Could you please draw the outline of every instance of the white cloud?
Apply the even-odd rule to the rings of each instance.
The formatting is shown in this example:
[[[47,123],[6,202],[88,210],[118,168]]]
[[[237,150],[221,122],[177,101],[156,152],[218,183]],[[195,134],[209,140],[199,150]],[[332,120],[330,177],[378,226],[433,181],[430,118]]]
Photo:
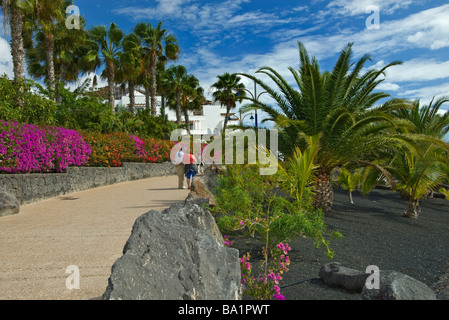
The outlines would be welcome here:
[[[449,96],[449,82],[445,82],[438,85],[421,87],[422,88],[405,90],[401,95],[410,99],[420,99],[422,103],[427,104],[435,97],[435,100],[443,96]],[[445,106],[446,110],[449,106],[446,102]]]
[[[333,14],[348,15],[353,16],[367,13],[367,9],[371,6],[378,6],[382,14],[391,14],[395,12],[400,9],[406,9],[412,4],[413,0],[405,0],[401,1],[393,0],[335,0],[330,2],[327,6],[327,8],[333,11]]]
[[[380,83],[376,88],[381,91],[397,91],[401,89],[401,87],[397,84],[390,82],[385,82],[387,81]]]
[[[206,44],[211,48],[221,43],[228,38],[236,39],[247,33],[256,33],[265,32],[267,29],[290,22],[290,20],[282,18],[280,14],[263,12],[259,10],[249,11],[243,11],[242,5],[251,0],[227,0],[223,2],[202,3],[186,0],[177,0],[173,2],[169,0],[159,0],[158,6],[144,7],[145,8],[135,6],[118,8],[113,10],[114,13],[129,16],[132,20],[151,19],[155,19],[167,21],[175,20],[179,29],[184,30],[189,29],[199,40],[202,45]]]
[[[372,68],[382,68],[388,62],[392,61],[389,57],[399,52],[409,52],[418,47],[423,47],[431,50],[442,46],[449,47],[444,41],[449,38],[449,28],[447,18],[449,14],[449,4],[412,14],[402,19],[383,22],[380,30],[363,30],[355,33],[345,29],[333,34],[324,34],[295,37],[294,32],[302,33],[301,29],[291,30],[290,37],[285,37],[288,41],[280,41],[268,52],[264,54],[249,54],[232,59],[228,58],[224,59],[211,51],[207,56],[203,55],[205,61],[213,61],[212,67],[205,66],[196,69],[194,73],[208,76],[204,78],[212,79],[224,72],[244,72],[253,74],[259,67],[268,66],[272,67],[288,80],[291,75],[287,67],[297,68],[299,64],[297,40],[303,42],[311,56],[316,56],[320,61],[335,57],[347,43],[353,42],[354,60],[365,54],[372,54],[373,58],[380,57],[384,60],[378,61]],[[385,91],[393,91],[399,95],[428,99],[434,96],[449,94],[448,85],[422,85],[424,89],[410,89],[406,83],[423,84],[428,81],[445,79],[449,77],[449,61],[441,61],[435,58],[426,59],[417,57],[406,61],[401,65],[389,68],[386,73],[386,79],[378,88]],[[420,33],[424,33],[426,39],[418,44],[412,36]],[[251,87],[250,82],[245,84]]]
[[[10,46],[6,39],[2,37],[0,37],[0,75],[7,74],[9,78],[13,78],[13,66],[12,57],[10,52]]]
[[[449,76],[449,62],[432,53],[449,47],[449,4],[417,12],[404,17],[415,2],[411,0],[400,1],[390,0],[334,0],[327,3],[320,0],[313,0],[311,5],[321,2],[323,10],[314,12],[305,6],[292,7],[290,14],[294,11],[289,24],[286,15],[257,9],[243,13],[242,9],[243,0],[229,0],[222,2],[200,5],[198,1],[165,1],[159,0],[158,5],[147,9],[140,9],[130,12],[125,9],[115,11],[139,19],[141,15],[152,13],[156,19],[180,19],[192,32],[198,40],[197,48],[189,52],[188,56],[182,57],[182,63],[200,79],[201,84],[207,91],[218,75],[227,72],[242,72],[254,74],[257,69],[263,66],[271,66],[288,79],[291,75],[287,67],[297,68],[299,64],[297,41],[303,42],[311,56],[316,56],[324,69],[323,61],[335,63],[335,59],[343,47],[353,41],[354,60],[365,54],[371,54],[375,60],[373,68],[379,68],[402,55],[406,57],[403,65],[388,69],[386,80],[380,85],[379,89],[414,98],[427,98],[449,93],[448,84],[437,85],[425,81],[441,81]],[[233,57],[224,57],[217,48],[227,39],[243,38],[249,34],[255,35],[263,29],[266,39],[275,43],[270,50],[262,54],[242,54],[237,51]],[[379,30],[368,30],[365,25],[365,19],[359,19],[371,15],[365,11],[369,5],[377,5],[380,9],[381,18]],[[415,53],[416,48],[426,50],[426,59]],[[252,84],[248,82],[247,86],[252,89]],[[394,19],[397,13],[401,18]],[[360,25],[351,24],[351,20]],[[163,14],[171,11],[171,15]],[[233,29],[232,33],[226,31]]]
[[[365,28],[364,22],[357,28],[362,31],[355,32],[349,28],[338,30],[331,27],[330,22],[320,34],[316,34],[303,36],[297,39],[304,43],[310,54],[321,60],[333,57],[340,52],[343,47],[350,42],[354,42],[353,50],[355,57],[360,57],[365,54],[379,55],[383,56],[408,51],[418,48],[434,50],[449,47],[449,8],[449,4],[416,13],[402,19],[381,22],[379,30],[369,30]],[[294,38],[289,38],[289,43],[280,43],[281,46],[288,47],[296,47],[296,42]]]
[[[387,77],[389,81],[398,82],[419,82],[443,79],[445,78],[449,78],[449,61],[436,61],[433,59],[429,60],[425,60],[420,58],[416,58],[405,62],[401,65],[390,67],[386,72]]]

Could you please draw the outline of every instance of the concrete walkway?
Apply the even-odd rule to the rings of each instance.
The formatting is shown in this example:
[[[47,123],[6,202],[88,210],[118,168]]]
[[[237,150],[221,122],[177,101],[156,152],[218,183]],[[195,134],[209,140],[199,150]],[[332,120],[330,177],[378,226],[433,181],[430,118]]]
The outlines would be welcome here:
[[[177,176],[153,178],[117,184],[65,195],[60,197],[22,206],[19,214],[0,218],[0,300],[62,300],[83,300],[100,298],[107,286],[112,265],[122,255],[122,251],[137,217],[150,210],[161,211],[173,204],[183,202],[188,194],[188,190],[177,189]],[[66,283],[73,287],[77,270],[79,270],[79,289],[68,289]],[[69,270],[65,272],[69,266],[77,266]]]

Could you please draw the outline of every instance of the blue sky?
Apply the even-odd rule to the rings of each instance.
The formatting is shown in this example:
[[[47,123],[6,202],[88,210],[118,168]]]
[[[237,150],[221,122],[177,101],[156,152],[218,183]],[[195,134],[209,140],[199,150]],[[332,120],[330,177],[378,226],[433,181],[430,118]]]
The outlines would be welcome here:
[[[380,88],[395,97],[419,99],[426,105],[433,96],[449,95],[449,5],[447,1],[413,0],[396,1],[388,0],[337,0],[329,1],[317,0],[307,1],[280,0],[276,1],[258,0],[236,0],[214,1],[192,0],[74,0],[81,14],[85,16],[88,26],[109,24],[114,21],[127,34],[139,22],[150,22],[155,25],[161,20],[164,28],[177,37],[181,48],[180,59],[175,63],[185,65],[189,72],[194,74],[207,92],[217,75],[227,72],[238,72],[253,73],[262,66],[270,66],[288,78],[290,74],[287,68],[299,66],[297,41],[303,42],[311,55],[318,58],[322,70],[331,70],[340,51],[348,42],[353,42],[354,62],[366,53],[372,55],[372,61],[367,67],[381,67],[390,62],[400,60],[404,64],[389,69]],[[12,64],[4,34],[0,37],[0,73],[12,74]],[[370,6],[377,6],[380,20],[378,29],[367,29],[367,22],[374,22],[370,18],[374,11],[367,10]],[[245,80],[247,87],[252,89],[252,84]]]

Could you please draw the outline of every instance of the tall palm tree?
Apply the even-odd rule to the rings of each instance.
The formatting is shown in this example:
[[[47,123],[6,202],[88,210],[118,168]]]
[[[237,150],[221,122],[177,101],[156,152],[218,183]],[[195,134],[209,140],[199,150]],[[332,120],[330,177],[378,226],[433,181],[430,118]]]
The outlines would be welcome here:
[[[183,83],[182,90],[182,106],[185,119],[185,123],[187,124],[187,129],[190,135],[190,126],[189,111],[193,110],[197,110],[202,108],[202,103],[204,100],[204,90],[199,84],[199,80],[193,75],[188,75],[182,79],[182,85]]]
[[[58,27],[58,24],[65,24],[65,11],[67,7],[72,2],[64,0],[56,0],[52,1],[31,1],[34,5],[33,9],[33,13],[28,16],[26,27],[28,37],[32,38],[36,32],[41,32],[43,35],[44,48],[47,72],[47,81],[48,87],[51,92],[55,92],[56,86],[56,75],[54,61],[55,37],[56,31]]]
[[[223,133],[225,133],[228,121],[229,116],[231,109],[235,108],[237,102],[241,102],[246,95],[245,88],[244,84],[240,82],[242,78],[236,74],[224,73],[224,74],[217,76],[218,80],[212,84],[211,89],[214,89],[213,96],[215,102],[220,102],[222,106],[226,106],[226,113],[223,126]]]
[[[401,99],[392,99],[379,106],[375,105],[381,100],[389,97],[387,93],[374,91],[383,80],[379,78],[386,69],[401,62],[393,62],[378,70],[369,70],[362,74],[365,64],[370,58],[366,54],[355,64],[351,64],[352,52],[352,44],[348,44],[342,51],[333,69],[328,72],[321,72],[317,60],[310,57],[304,45],[298,41],[300,61],[299,71],[291,67],[289,69],[294,78],[296,89],[291,85],[275,70],[269,67],[262,67],[256,72],[268,76],[276,85],[276,90],[251,74],[242,74],[258,83],[276,102],[276,107],[247,97],[253,104],[247,109],[261,109],[269,116],[263,121],[273,121],[280,130],[280,149],[287,157],[298,146],[305,146],[304,136],[320,136],[320,148],[315,160],[318,167],[314,190],[314,206],[328,212],[332,206],[333,198],[333,188],[331,182],[331,173],[335,168],[353,163],[368,165],[386,148],[391,148],[399,144],[407,145],[413,142],[405,136],[387,129],[393,127],[394,117],[387,112],[406,107],[408,102]]]
[[[177,39],[174,35],[168,33],[166,29],[162,29],[162,22],[158,23],[157,27],[153,27],[150,22],[147,24],[142,22],[136,25],[134,32],[141,38],[144,55],[144,60],[148,63],[151,79],[151,87],[150,91],[152,115],[156,117],[157,111],[156,103],[157,87],[157,63],[158,59],[173,60],[177,60],[180,50]]]
[[[109,102],[114,112],[115,104],[114,90],[115,82],[115,65],[118,64],[118,58],[122,48],[122,42],[125,35],[123,31],[121,31],[115,23],[111,23],[107,30],[105,26],[96,26],[89,30],[89,39],[88,39],[90,50],[86,56],[85,67],[88,70],[96,70],[104,64],[106,67],[102,76],[103,78],[107,78],[108,82],[108,92]]]
[[[87,52],[86,45],[87,31],[82,27],[79,29],[69,29],[63,24],[60,23],[56,25],[54,36],[54,60],[55,78],[57,82],[56,91],[56,100],[59,105],[62,99],[59,93],[59,88],[64,86],[67,82],[73,82],[77,80],[82,71],[81,61]],[[27,64],[29,74],[37,79],[47,79],[48,75],[45,48],[45,34],[41,31],[37,31],[31,40],[29,37],[25,43],[25,53]],[[80,21],[84,27],[85,21],[81,16]]]
[[[140,40],[136,34],[132,33],[126,36],[125,36],[122,43],[123,51],[119,53],[118,65],[116,67],[116,82],[121,83],[119,82],[128,83],[128,88],[130,101],[129,110],[132,114],[136,114],[135,105],[135,88],[140,75],[142,72],[141,53]]]
[[[174,105],[176,114],[176,122],[179,126],[182,122],[182,118],[181,114],[182,108],[182,98],[184,86],[185,79],[188,75],[187,70],[183,65],[173,65],[166,70],[164,79],[162,79],[163,87],[168,90],[169,99],[172,101],[172,105]]]

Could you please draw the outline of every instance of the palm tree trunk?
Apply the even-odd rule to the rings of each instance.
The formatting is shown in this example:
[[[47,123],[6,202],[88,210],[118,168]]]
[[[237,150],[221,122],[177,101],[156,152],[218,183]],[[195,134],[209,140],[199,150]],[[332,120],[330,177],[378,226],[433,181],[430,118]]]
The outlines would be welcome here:
[[[114,72],[114,66],[112,61],[107,61],[106,66],[107,70],[108,86],[108,90],[109,102],[112,108],[112,111],[115,112],[115,106],[114,87],[115,83]]]
[[[409,218],[413,218],[417,219],[421,211],[421,209],[419,203],[419,199],[416,200],[411,197],[408,204],[408,209],[404,212],[403,216]]]
[[[189,135],[191,135],[190,128],[190,123],[188,111],[187,107],[183,106],[183,110],[185,119],[185,123],[187,124],[187,131]]]
[[[314,207],[317,209],[321,209],[326,212],[330,211],[333,203],[333,194],[334,194],[332,185],[331,180],[330,174],[325,171],[318,171],[317,178],[315,183],[314,198]]]
[[[12,6],[10,9],[10,18],[11,40],[11,52],[13,61],[13,65],[14,77],[15,81],[19,81],[24,78],[25,53],[22,34],[23,26],[23,19],[24,15],[21,10]]]
[[[54,38],[53,34],[46,34],[45,37],[45,49],[47,68],[47,77],[48,87],[50,90],[52,95],[56,94],[55,93],[56,85],[55,77],[54,56]]]
[[[150,88],[146,87],[145,88],[145,108],[148,109],[149,109],[151,104],[150,105],[151,93]]]
[[[223,136],[225,133],[225,131],[227,127],[228,120],[231,107],[232,106],[227,106],[226,110],[226,114],[223,126]]]
[[[352,195],[352,191],[349,191],[349,199],[351,204],[355,204],[354,203]]]
[[[129,111],[133,114],[135,115],[136,111],[135,108],[135,99],[134,88],[135,86],[133,81],[129,81],[128,83],[129,95],[130,100]]]
[[[151,72],[151,101],[152,115],[155,116],[157,115],[156,94],[157,96],[157,79],[156,75],[157,71],[157,57],[156,52],[152,52],[151,60],[151,64],[150,68]]]
[[[56,101],[57,105],[61,105],[62,101],[61,90],[64,88],[66,76],[67,74],[67,65],[63,63],[60,66],[59,78],[59,82],[56,89]]]
[[[181,97],[181,92],[178,90],[176,93],[176,121],[177,125],[181,125],[182,124],[181,111],[181,101],[180,103]]]
[[[166,115],[165,100],[165,96],[163,93],[161,96],[161,117],[163,118],[164,122],[165,125],[166,123],[166,117],[167,119]]]
[[[23,92],[23,87],[19,85],[24,77],[25,59],[25,53],[23,39],[22,35],[23,25],[23,19],[24,15],[21,10],[12,6],[10,9],[10,18],[11,40],[11,52],[13,63],[14,81],[19,89],[20,92]],[[18,107],[23,106],[23,102],[21,98],[21,93],[16,98],[16,102]]]

